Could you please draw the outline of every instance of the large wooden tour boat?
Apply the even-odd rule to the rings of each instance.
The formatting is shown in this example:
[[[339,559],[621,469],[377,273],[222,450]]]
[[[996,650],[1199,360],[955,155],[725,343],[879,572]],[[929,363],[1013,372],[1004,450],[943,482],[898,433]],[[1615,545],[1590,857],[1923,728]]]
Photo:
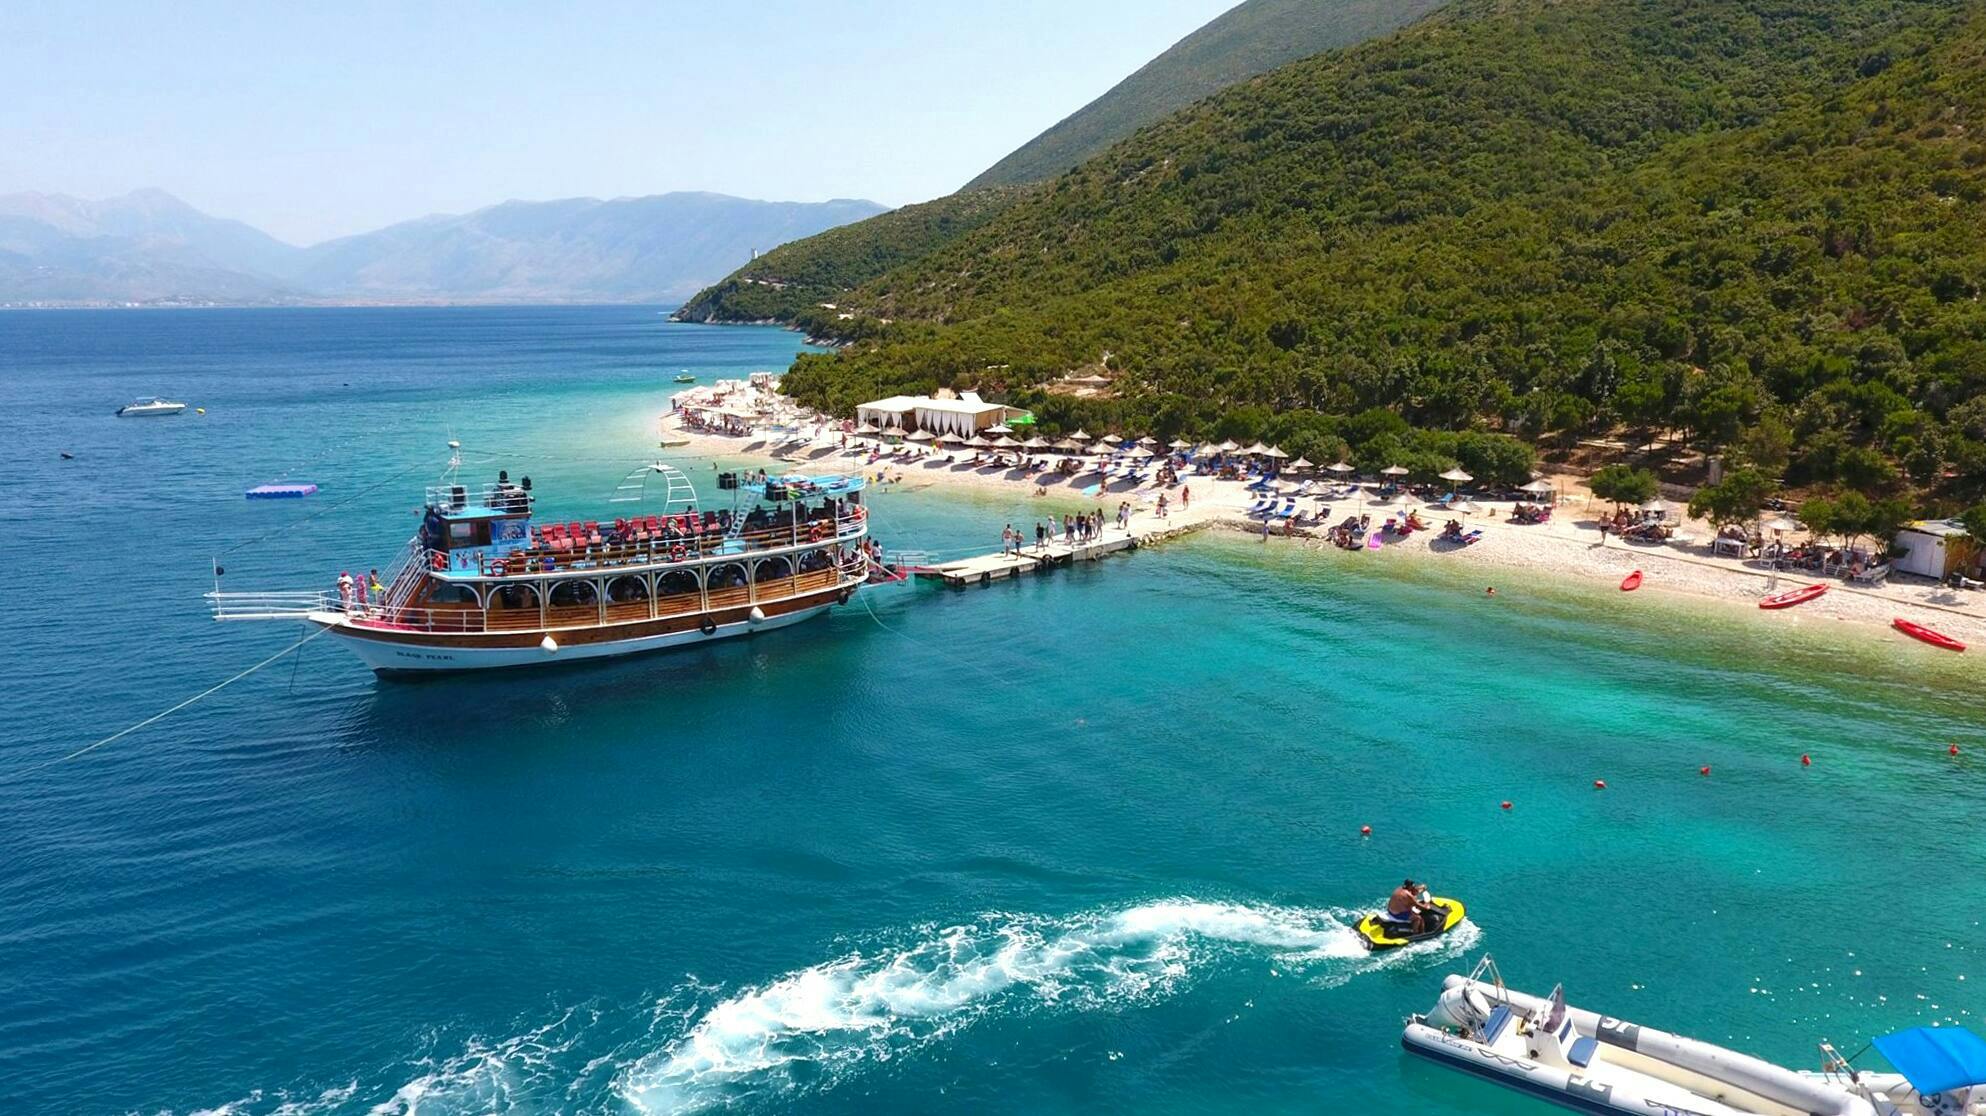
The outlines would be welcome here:
[[[629,475],[615,497],[633,509],[608,521],[539,522],[528,477],[513,485],[506,475],[473,496],[450,476],[427,492],[420,530],[378,582],[340,577],[336,590],[275,593],[222,592],[218,582],[209,597],[217,620],[301,620],[328,630],[380,674],[513,667],[656,650],[788,626],[849,601],[870,573],[870,550],[860,476],[720,474],[719,488],[733,497],[731,509],[698,508],[694,487],[680,470],[658,463]],[[657,510],[644,511],[643,496],[659,481],[665,489]]]

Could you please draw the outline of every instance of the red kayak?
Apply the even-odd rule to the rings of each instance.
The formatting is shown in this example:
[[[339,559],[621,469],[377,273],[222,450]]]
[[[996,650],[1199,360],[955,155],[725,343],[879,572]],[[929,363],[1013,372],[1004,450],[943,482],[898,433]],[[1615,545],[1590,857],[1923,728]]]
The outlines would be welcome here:
[[[1633,591],[1639,588],[1643,581],[1643,571],[1635,570],[1625,577],[1620,585],[1621,591]]]
[[[1934,646],[1962,653],[1966,648],[1966,644],[1931,628],[1896,617],[1892,622],[1895,629],[1913,638]]]
[[[1809,601],[1823,595],[1829,590],[1825,584],[1813,584],[1760,599],[1759,604],[1760,609],[1783,609]]]

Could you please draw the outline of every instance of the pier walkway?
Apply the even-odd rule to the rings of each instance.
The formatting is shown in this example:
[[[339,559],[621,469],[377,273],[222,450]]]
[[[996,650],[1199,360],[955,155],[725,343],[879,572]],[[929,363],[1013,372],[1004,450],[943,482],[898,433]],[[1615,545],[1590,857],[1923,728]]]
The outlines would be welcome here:
[[[1039,573],[1079,561],[1093,561],[1111,554],[1125,552],[1189,533],[1207,525],[1204,521],[1175,526],[1125,530],[1107,528],[1101,538],[1085,542],[1051,542],[1041,546],[1027,545],[1018,552],[998,552],[924,566],[914,570],[918,577],[943,581],[948,586],[986,585],[1032,572]]]

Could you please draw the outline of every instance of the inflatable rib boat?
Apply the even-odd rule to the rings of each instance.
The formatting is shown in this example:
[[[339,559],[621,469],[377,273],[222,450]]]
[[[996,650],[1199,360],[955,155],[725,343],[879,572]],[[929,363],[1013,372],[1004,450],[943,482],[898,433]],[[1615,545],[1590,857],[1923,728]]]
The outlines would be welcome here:
[[[1918,1028],[1877,1039],[1872,1043],[1897,1072],[1864,1072],[1822,1043],[1823,1072],[1795,1072],[1729,1049],[1567,1006],[1560,987],[1544,999],[1507,989],[1487,955],[1470,976],[1450,975],[1433,1011],[1410,1019],[1401,1040],[1410,1053],[1568,1109],[1587,1113],[1680,1116],[1986,1116],[1986,1041],[1962,1027]]]

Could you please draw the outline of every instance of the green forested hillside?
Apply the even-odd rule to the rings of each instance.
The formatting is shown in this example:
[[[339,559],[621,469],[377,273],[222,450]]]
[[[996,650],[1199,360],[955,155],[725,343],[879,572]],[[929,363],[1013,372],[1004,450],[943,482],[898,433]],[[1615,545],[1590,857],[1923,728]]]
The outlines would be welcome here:
[[[1447,0],[1245,0],[1173,46],[1092,102],[1067,117],[978,176],[966,188],[1044,181],[1099,153],[1140,128],[1217,91],[1301,58],[1386,35],[1437,8]]]
[[[933,201],[904,207],[785,244],[760,256],[719,283],[698,293],[674,314],[678,320],[702,322],[792,322],[838,300],[854,288],[895,267],[919,259],[981,225],[1025,194],[1025,189],[1006,187],[963,192]],[[829,312],[826,319],[838,322],[838,314]]]
[[[1043,406],[1044,420],[1121,421],[1152,432],[1266,429],[1353,442],[1401,418],[1419,428],[1507,431],[1531,440],[1612,428],[1673,429],[1701,448],[1730,451],[1794,482],[1977,493],[1986,467],[1986,5],[1974,0],[1466,0],[1384,42],[1297,63],[1177,114],[1002,210],[977,229],[857,290],[858,320],[802,320],[861,343],[797,363],[787,388],[805,401],[844,412],[861,398],[946,384],[977,387]],[[1041,396],[1039,385],[1109,353],[1119,398],[1100,402]]]

